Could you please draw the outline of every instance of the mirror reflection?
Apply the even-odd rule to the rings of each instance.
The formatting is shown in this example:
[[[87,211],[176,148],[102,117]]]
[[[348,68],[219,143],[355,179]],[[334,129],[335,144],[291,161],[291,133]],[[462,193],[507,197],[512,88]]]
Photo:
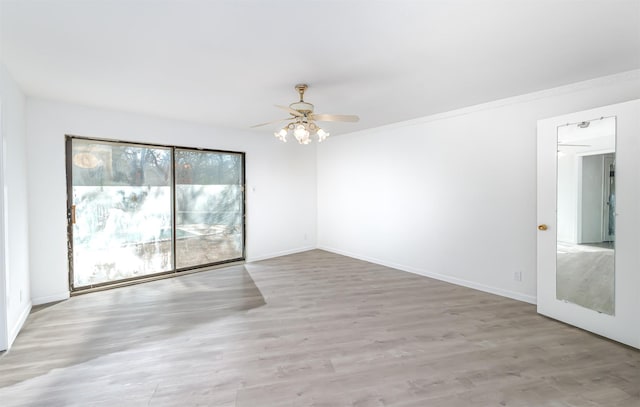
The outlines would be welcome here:
[[[614,291],[615,273],[614,259],[615,247],[615,167],[616,121],[615,117],[610,117],[559,126],[557,134],[557,243],[556,299],[567,301],[605,314],[613,315],[615,311]]]

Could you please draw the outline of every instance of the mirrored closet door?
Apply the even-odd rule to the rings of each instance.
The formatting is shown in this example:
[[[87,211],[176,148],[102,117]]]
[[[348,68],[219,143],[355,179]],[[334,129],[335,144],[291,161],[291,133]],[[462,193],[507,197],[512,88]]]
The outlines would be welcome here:
[[[640,101],[634,101],[538,121],[538,312],[545,315],[627,344],[640,348],[640,255],[640,191],[638,158],[640,154]]]

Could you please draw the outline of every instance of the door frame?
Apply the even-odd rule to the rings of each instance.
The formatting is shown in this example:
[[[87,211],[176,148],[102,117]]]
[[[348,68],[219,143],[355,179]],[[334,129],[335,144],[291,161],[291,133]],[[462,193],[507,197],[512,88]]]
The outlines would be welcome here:
[[[610,205],[608,199],[611,192],[611,166],[613,166],[614,178],[614,198],[615,196],[615,157],[610,157],[606,155],[603,158],[603,178],[602,221],[602,242],[615,241],[615,222],[614,225],[614,234],[612,235],[608,233],[610,223],[610,219],[609,215],[610,211]],[[614,205],[614,211],[615,209],[615,203]]]
[[[637,114],[640,109],[640,100],[627,102],[546,119],[538,121],[537,156],[537,219],[539,225],[546,224],[549,229],[537,231],[537,312],[542,314],[640,349],[640,273],[636,272],[640,269],[640,232],[640,185],[637,181],[640,174],[640,165],[637,159],[640,154],[640,119]],[[615,315],[603,314],[556,298],[557,168],[557,128],[568,123],[577,123],[610,116],[616,116],[616,181],[617,201],[615,272]]]
[[[7,283],[7,259],[6,255],[7,251],[5,246],[8,241],[6,238],[5,205],[5,165],[6,161],[5,152],[5,141],[3,125],[4,123],[2,115],[2,104],[0,100],[0,260],[0,352],[8,350],[9,335],[8,322]]]

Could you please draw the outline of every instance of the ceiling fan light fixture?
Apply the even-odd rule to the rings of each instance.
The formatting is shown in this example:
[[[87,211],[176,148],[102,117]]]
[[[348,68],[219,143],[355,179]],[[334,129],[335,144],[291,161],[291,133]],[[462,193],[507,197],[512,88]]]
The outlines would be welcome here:
[[[274,132],[274,137],[286,143],[288,135],[292,135],[300,144],[310,144],[312,141],[312,136],[317,136],[318,142],[324,141],[330,134],[319,127],[315,122],[310,120],[306,121],[299,121],[288,124],[281,129]]]
[[[318,129],[317,133],[318,137],[318,142],[322,142],[323,141],[328,137],[330,136],[330,133],[326,132],[322,129]]]
[[[306,128],[306,126],[302,124],[298,124],[297,126],[296,124],[293,134],[300,144],[308,144],[310,141],[310,133]]]
[[[274,136],[280,140],[284,142],[287,142],[286,137],[288,133],[287,127],[285,127],[276,132],[274,132]]]

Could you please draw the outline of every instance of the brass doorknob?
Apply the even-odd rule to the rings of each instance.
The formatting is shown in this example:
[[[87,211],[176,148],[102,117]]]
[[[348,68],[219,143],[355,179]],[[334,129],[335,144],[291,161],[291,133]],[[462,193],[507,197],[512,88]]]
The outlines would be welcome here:
[[[542,224],[538,225],[538,230],[542,231],[546,231],[548,228],[549,227],[545,224]]]

